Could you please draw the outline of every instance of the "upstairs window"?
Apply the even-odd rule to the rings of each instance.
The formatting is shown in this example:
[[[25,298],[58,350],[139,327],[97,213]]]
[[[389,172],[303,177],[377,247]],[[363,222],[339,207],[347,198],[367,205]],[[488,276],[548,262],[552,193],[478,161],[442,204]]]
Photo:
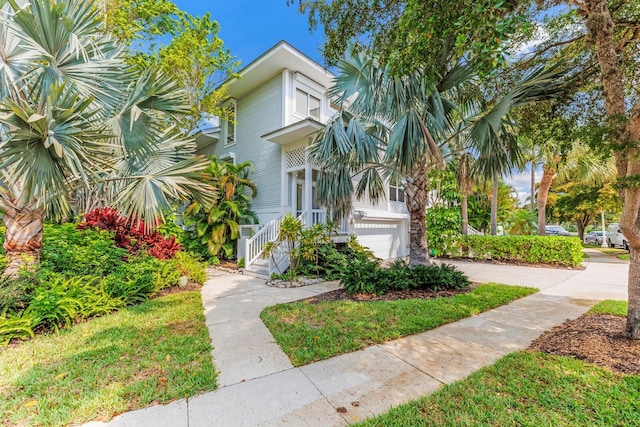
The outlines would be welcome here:
[[[389,188],[389,200],[395,202],[399,202],[404,203],[405,200],[404,195],[404,186],[398,186],[390,185]]]
[[[306,117],[310,117],[319,120],[320,118],[320,99],[300,89],[296,89],[295,110],[296,114]]]
[[[228,107],[229,115],[229,119],[225,121],[226,125],[226,136],[225,145],[233,145],[236,141],[236,106],[237,105],[233,104]]]

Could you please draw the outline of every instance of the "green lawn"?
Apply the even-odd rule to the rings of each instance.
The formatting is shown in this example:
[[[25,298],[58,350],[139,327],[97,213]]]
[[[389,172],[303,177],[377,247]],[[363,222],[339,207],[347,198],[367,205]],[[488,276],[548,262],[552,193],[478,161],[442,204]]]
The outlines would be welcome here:
[[[426,331],[457,320],[474,315],[536,292],[536,289],[492,284],[479,285],[471,292],[450,297],[425,300],[413,299],[407,300],[366,302],[338,301],[322,302],[318,304],[299,302],[278,305],[266,308],[261,314],[261,318],[269,329],[282,349],[290,358],[293,364],[298,366],[361,349],[374,344]]]
[[[626,317],[628,310],[628,301],[620,300],[605,300],[600,302],[594,306],[590,309],[589,313],[606,314],[612,314],[617,316]]]
[[[571,358],[551,356],[540,353],[518,352],[504,357],[492,366],[482,369],[463,380],[444,387],[434,394],[394,408],[382,416],[365,421],[359,426],[530,426],[568,426],[640,426],[640,376],[627,376],[614,374],[604,369]]]
[[[480,370],[464,380],[446,386],[434,394],[394,408],[384,415],[364,421],[358,426],[433,426],[437,425],[458,426],[595,426],[640,426],[640,375],[621,375],[572,358],[552,356],[541,353],[517,352],[503,358],[493,365]],[[589,313],[600,313],[626,316],[627,301],[605,300],[593,307]]]
[[[0,419],[11,425],[65,425],[85,422],[95,418],[105,420],[118,413],[197,394],[215,388],[216,372],[212,362],[208,333],[205,325],[200,294],[196,292],[183,292],[156,299],[114,314],[94,319],[62,331],[57,335],[41,336],[17,346],[0,350]]]

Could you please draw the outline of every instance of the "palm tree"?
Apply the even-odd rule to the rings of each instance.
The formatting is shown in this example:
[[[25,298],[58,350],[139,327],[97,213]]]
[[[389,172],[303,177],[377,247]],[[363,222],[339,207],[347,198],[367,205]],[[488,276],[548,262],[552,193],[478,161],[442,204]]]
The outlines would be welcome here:
[[[426,174],[429,168],[445,165],[436,139],[444,140],[444,129],[450,126],[454,105],[442,96],[446,93],[452,91],[471,76],[470,69],[467,65],[457,65],[446,71],[437,85],[425,82],[420,73],[402,77],[393,76],[388,67],[379,66],[375,59],[359,54],[354,54],[337,65],[340,72],[329,92],[337,100],[343,109],[332,118],[311,147],[312,158],[321,168],[317,185],[319,203],[328,207],[334,216],[343,216],[351,210],[352,194],[359,198],[366,194],[374,203],[385,197],[385,183],[405,186],[405,201],[410,217],[410,265],[430,263],[426,240],[425,215],[428,194]],[[354,189],[353,177],[358,181]]]
[[[384,183],[404,183],[406,204],[410,215],[410,265],[429,263],[425,231],[425,214],[427,198],[427,184],[426,173],[429,168],[443,166],[444,160],[441,150],[449,150],[447,133],[460,128],[456,105],[444,96],[460,97],[460,88],[473,78],[473,67],[469,64],[457,64],[445,69],[440,80],[434,83],[426,82],[419,72],[407,76],[395,77],[388,67],[379,66],[375,58],[355,54],[338,63],[339,74],[329,92],[330,96],[335,97],[342,109],[319,134],[311,148],[312,157],[321,168],[317,185],[319,201],[340,217],[350,211],[352,196],[360,197],[366,194],[374,202],[384,197]],[[463,128],[471,149],[476,155],[475,168],[486,176],[492,176],[510,170],[520,156],[508,114],[514,108],[554,96],[562,84],[557,66],[547,69],[537,68],[523,78],[489,110],[471,117]],[[353,177],[358,181],[354,189]],[[464,112],[475,110],[467,107]]]
[[[514,110],[527,105],[555,98],[564,87],[563,75],[558,64],[548,68],[537,67],[525,75],[513,85],[511,89],[497,100],[493,106],[486,113],[482,112],[472,119],[469,134],[470,143],[477,154],[474,166],[475,171],[480,174],[486,179],[492,180],[491,234],[496,235],[497,213],[497,195],[499,178],[505,174],[510,175],[514,168],[521,167],[524,163],[524,157],[516,133],[516,129],[518,125],[512,116]]]
[[[23,7],[11,0],[0,11],[0,56],[4,65],[0,69],[0,201],[6,233],[4,246],[9,265],[4,274],[12,274],[23,262],[23,254],[29,254],[37,262],[42,241],[42,227],[45,217],[60,218],[71,213],[71,195],[78,189],[91,189],[99,186],[113,204],[127,216],[145,219],[147,224],[153,224],[173,199],[197,198],[204,204],[211,202],[216,189],[200,180],[201,171],[207,164],[206,159],[194,156],[195,143],[184,138],[170,123],[189,110],[185,96],[173,80],[153,70],[136,74],[124,64],[121,46],[105,34],[98,10],[91,1],[79,0],[28,0]]]

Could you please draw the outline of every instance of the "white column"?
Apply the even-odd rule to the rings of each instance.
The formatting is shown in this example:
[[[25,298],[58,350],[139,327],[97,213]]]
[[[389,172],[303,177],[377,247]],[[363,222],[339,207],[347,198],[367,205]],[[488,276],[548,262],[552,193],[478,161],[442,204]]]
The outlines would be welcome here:
[[[297,174],[296,172],[292,172],[288,174],[291,176],[291,183],[290,187],[291,195],[291,213],[295,218],[297,215],[296,209],[297,207]]]
[[[312,220],[313,217],[312,212],[312,169],[311,165],[309,161],[309,157],[308,150],[305,150],[305,168],[304,203],[303,209],[307,212],[306,222],[307,226],[313,225]]]

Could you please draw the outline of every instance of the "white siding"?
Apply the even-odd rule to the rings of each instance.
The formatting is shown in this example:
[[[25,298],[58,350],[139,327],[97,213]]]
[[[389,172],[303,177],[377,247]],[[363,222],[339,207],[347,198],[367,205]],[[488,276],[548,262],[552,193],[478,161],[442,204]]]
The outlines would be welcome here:
[[[282,75],[278,74],[267,82],[246,94],[237,100],[236,133],[236,143],[225,147],[225,135],[221,135],[220,141],[213,145],[212,150],[208,152],[223,159],[231,153],[235,154],[236,163],[251,161],[254,166],[254,172],[250,177],[258,186],[258,195],[252,202],[252,208],[259,216],[261,224],[266,223],[280,212],[281,186],[281,146],[262,139],[261,135],[277,130],[282,126],[282,105],[283,101],[282,86]]]

